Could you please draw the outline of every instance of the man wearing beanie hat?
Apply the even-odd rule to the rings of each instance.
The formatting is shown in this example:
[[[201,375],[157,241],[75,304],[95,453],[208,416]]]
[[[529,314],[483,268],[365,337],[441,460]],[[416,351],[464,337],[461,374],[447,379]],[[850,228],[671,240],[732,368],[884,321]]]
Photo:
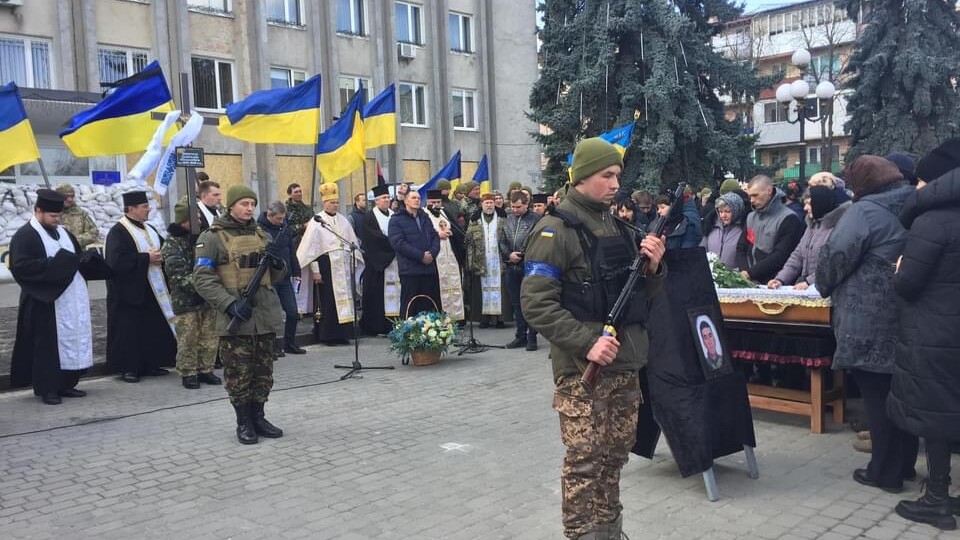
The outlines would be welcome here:
[[[188,389],[199,389],[201,382],[212,385],[219,385],[223,382],[213,373],[217,355],[218,339],[216,331],[216,313],[196,291],[193,278],[196,236],[190,233],[190,222],[189,207],[185,199],[176,204],[174,210],[174,221],[167,226],[168,236],[161,249],[164,271],[173,309],[177,343],[176,368],[182,379],[182,385]]]
[[[201,234],[196,245],[196,263],[193,277],[196,290],[215,313],[219,353],[224,366],[225,387],[236,414],[238,440],[243,444],[256,444],[259,437],[278,438],[284,433],[265,418],[264,407],[273,385],[273,366],[276,356],[276,335],[282,331],[282,307],[272,285],[285,278],[288,266],[276,246],[270,245],[270,236],[257,225],[254,214],[257,203],[256,194],[246,186],[236,185],[227,190],[227,213],[215,220],[213,225]],[[242,300],[240,296],[248,287],[262,259],[271,265],[251,296]]]
[[[643,280],[622,319],[615,338],[603,334],[603,321],[627,279],[627,273],[603,270],[626,268],[637,255],[637,245],[626,239],[634,237],[609,214],[610,205],[618,189],[623,163],[620,153],[611,144],[599,138],[582,140],[575,150],[570,176],[572,186],[552,214],[542,217],[531,231],[525,253],[525,277],[521,286],[521,307],[528,323],[551,343],[550,353],[556,390],[552,401],[559,414],[561,437],[567,448],[561,473],[563,528],[567,538],[620,538],[622,526],[622,506],[619,499],[619,475],[635,439],[640,398],[638,371],[646,363],[649,344],[644,324],[648,315],[640,308],[662,286],[665,270],[661,263],[665,248],[663,239],[647,236],[640,243],[640,250],[648,259]],[[591,362],[604,369],[592,392],[579,383],[581,375]],[[605,410],[605,415],[588,413]]]
[[[353,244],[358,244],[357,236],[346,217],[339,213],[339,191],[336,183],[323,183],[320,188],[323,210],[308,223],[303,239],[297,249],[297,259],[303,271],[301,275],[304,283],[315,283],[315,287],[301,287],[301,295],[318,291],[319,295],[313,299],[313,305],[319,307],[321,317],[315,317],[314,332],[317,340],[329,346],[346,345],[353,334],[352,324],[356,316],[354,299],[356,292],[356,281],[351,285],[351,275],[358,280],[364,270],[364,261],[359,251],[353,252],[355,272],[351,273],[351,252],[344,248],[344,239]]]
[[[919,182],[928,183],[933,181],[956,168],[960,167],[960,138],[953,138],[946,141],[928,154],[917,163],[916,168],[916,176]]]
[[[12,387],[33,386],[34,392],[47,405],[61,404],[61,397],[83,397],[85,392],[75,389],[82,371],[93,366],[91,318],[86,279],[103,279],[90,273],[99,262],[100,269],[105,268],[99,256],[81,252],[77,239],[66,229],[58,224],[64,204],[64,195],[53,190],[38,188],[33,217],[14,234],[9,245],[10,270],[21,290],[17,321],[16,335],[10,369],[10,381]]]
[[[99,241],[99,230],[96,223],[87,211],[76,205],[75,190],[73,186],[66,183],[58,185],[56,190],[65,196],[63,213],[61,211],[61,225],[75,236],[80,244],[82,250],[86,250],[89,245]]]
[[[107,364],[110,369],[120,373],[124,382],[137,383],[142,376],[161,376],[169,372],[160,366],[175,365],[176,343],[173,324],[174,314],[170,296],[163,274],[161,249],[164,242],[158,231],[147,222],[150,212],[150,206],[145,191],[132,191],[122,194],[125,215],[109,230],[105,244],[106,262],[113,271],[113,276],[107,283]]]

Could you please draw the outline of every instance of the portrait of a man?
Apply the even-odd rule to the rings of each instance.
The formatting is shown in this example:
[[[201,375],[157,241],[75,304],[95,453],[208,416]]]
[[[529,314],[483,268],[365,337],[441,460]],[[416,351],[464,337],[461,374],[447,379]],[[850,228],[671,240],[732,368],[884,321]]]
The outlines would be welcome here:
[[[700,343],[704,356],[704,360],[711,369],[719,369],[722,365],[723,361],[722,350],[719,344],[715,326],[708,316],[701,316],[697,318]]]
[[[704,376],[708,379],[717,378],[733,372],[733,368],[730,353],[726,348],[722,325],[723,320],[718,307],[714,306],[706,306],[687,310],[690,323],[691,336],[695,350],[700,361]]]

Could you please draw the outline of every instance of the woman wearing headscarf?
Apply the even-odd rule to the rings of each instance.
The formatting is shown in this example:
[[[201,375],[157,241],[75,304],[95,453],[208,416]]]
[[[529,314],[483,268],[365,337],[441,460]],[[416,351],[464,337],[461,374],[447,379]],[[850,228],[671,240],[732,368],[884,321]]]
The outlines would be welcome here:
[[[775,289],[785,285],[794,285],[794,289],[803,290],[815,284],[815,279],[819,252],[826,243],[833,229],[851,204],[847,202],[839,205],[833,188],[823,185],[817,185],[810,188],[804,200],[804,210],[806,214],[806,228],[800,241],[781,270],[768,284],[768,288]]]
[[[907,234],[898,217],[905,199],[914,190],[902,182],[903,176],[893,163],[879,156],[862,155],[848,165],[846,173],[847,186],[853,191],[854,201],[834,229],[820,253],[816,274],[816,286],[821,296],[832,298],[831,324],[838,344],[833,359],[833,368],[850,370],[864,398],[872,445],[871,459],[867,467],[853,471],[853,479],[861,484],[894,492],[902,491],[903,480],[914,475],[918,439],[897,427],[886,414],[886,400],[890,390],[899,322],[899,312],[894,283],[894,265],[902,251]]]
[[[699,244],[709,252],[716,254],[724,265],[732,269],[740,269],[742,261],[738,259],[738,245],[743,234],[742,218],[745,212],[745,206],[742,198],[737,193],[729,192],[717,198],[715,205],[717,217],[713,222],[713,227]]]
[[[960,500],[949,497],[951,458],[950,445],[960,443],[960,167],[960,139],[951,139],[922,159],[917,167],[918,190],[909,196],[900,215],[900,222],[909,229],[895,279],[896,291],[902,300],[897,351],[887,412],[892,421],[907,432],[924,438],[928,467],[928,475],[923,496],[915,501],[902,501],[896,507],[897,514],[912,521],[927,523],[944,530],[956,529],[956,521],[952,514],[960,514]]]

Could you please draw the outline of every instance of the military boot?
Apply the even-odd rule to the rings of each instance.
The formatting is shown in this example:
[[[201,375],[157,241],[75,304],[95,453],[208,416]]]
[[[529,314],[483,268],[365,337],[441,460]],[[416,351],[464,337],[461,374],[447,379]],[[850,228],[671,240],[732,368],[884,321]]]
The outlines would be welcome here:
[[[251,411],[250,404],[245,403],[234,405],[237,418],[237,430],[236,428],[237,437],[240,443],[249,445],[258,443],[257,431],[254,425],[253,416]]]
[[[917,522],[931,525],[942,530],[955,530],[957,526],[956,520],[953,516],[950,501],[948,494],[949,476],[940,474],[935,476],[932,474],[926,483],[924,495],[915,501],[900,501],[895,508],[896,513],[906,519]]]
[[[960,515],[960,497],[949,497],[950,503],[951,512],[955,515]]]
[[[526,351],[531,351],[529,352],[537,351],[538,347],[537,334],[533,333],[529,333],[527,337]]]
[[[253,424],[255,428],[256,434],[268,438],[281,438],[284,432],[279,428],[275,426],[265,419],[264,407],[264,403],[255,402],[250,405],[253,412]]]

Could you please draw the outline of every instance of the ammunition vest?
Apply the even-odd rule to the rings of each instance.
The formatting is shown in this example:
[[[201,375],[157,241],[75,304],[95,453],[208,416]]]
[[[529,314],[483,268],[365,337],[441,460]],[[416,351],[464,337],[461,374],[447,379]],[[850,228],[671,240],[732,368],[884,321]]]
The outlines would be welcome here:
[[[597,237],[572,213],[553,209],[551,214],[561,219],[565,226],[574,229],[578,236],[586,260],[590,268],[591,278],[580,283],[561,278],[561,306],[572,314],[578,320],[584,322],[604,322],[625,285],[630,273],[630,266],[637,252],[631,232],[617,222],[620,233],[615,236]],[[646,323],[648,310],[646,298],[640,298],[636,295],[628,302],[617,326],[625,326]]]
[[[256,271],[260,258],[265,256],[264,250],[268,242],[266,234],[258,228],[255,235],[229,235],[222,229],[216,231],[217,235],[227,252],[228,259],[226,263],[217,266],[217,272],[224,286],[229,290],[234,290],[239,293],[244,290]],[[261,287],[272,289],[269,270],[263,276],[261,280]]]

